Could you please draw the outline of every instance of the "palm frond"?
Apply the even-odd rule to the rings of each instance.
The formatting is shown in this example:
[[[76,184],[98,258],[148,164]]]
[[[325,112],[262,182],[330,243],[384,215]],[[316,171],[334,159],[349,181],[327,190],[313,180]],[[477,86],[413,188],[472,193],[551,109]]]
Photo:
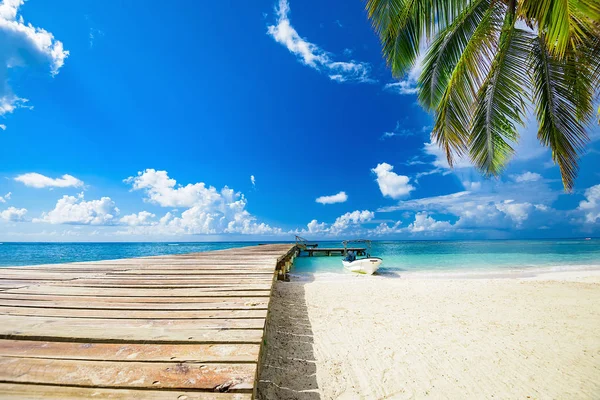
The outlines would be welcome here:
[[[419,47],[423,36],[432,37],[438,30],[446,27],[469,4],[471,0],[454,0],[450,1],[438,0],[369,0],[366,5],[368,16],[371,20],[374,28],[381,40],[383,53],[387,63],[392,68],[392,74],[396,77],[400,77],[413,65],[419,54]]]
[[[477,94],[476,106],[472,121],[469,146],[471,158],[475,165],[487,176],[498,175],[504,168],[514,152],[511,144],[518,140],[517,124],[522,125],[525,112],[526,93],[524,89],[528,87],[529,80],[526,65],[531,46],[532,34],[526,31],[514,27],[514,16],[509,9],[506,15],[499,41],[498,51],[485,81]]]
[[[547,47],[552,54],[560,58],[565,57],[569,47],[580,46],[590,39],[588,35],[590,31],[589,26],[600,20],[600,2],[596,0],[522,0],[519,7],[519,15],[529,23],[535,23],[538,30],[544,32]]]
[[[578,98],[572,94],[572,71],[576,69],[576,60],[572,58],[560,59],[551,53],[547,46],[547,42],[542,33],[533,43],[530,62],[537,118],[539,123],[538,138],[542,144],[551,148],[553,161],[558,164],[561,172],[564,187],[568,190],[572,190],[578,171],[578,158],[588,139],[584,126],[578,116]]]
[[[441,31],[428,50],[423,63],[423,70],[419,79],[420,84],[419,101],[425,108],[430,109],[436,108],[439,104],[454,70],[474,33],[490,9],[491,0],[476,0],[467,8],[445,29]]]
[[[487,75],[496,50],[496,44],[502,25],[502,17],[504,13],[504,7],[498,2],[497,4],[487,8],[460,54],[459,58],[448,75],[442,95],[436,110],[436,122],[432,131],[432,139],[445,151],[449,165],[452,166],[454,157],[463,155],[468,151],[469,133],[468,128],[471,120],[472,108],[476,98],[476,94]]]

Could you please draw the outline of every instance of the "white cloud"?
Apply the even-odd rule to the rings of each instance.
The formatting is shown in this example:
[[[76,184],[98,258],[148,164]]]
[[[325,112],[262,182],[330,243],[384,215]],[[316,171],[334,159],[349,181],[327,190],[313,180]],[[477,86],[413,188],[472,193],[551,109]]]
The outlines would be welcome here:
[[[585,193],[586,200],[581,201],[577,209],[578,210],[584,213],[585,219],[585,223],[596,223],[600,218],[600,183],[587,189]]]
[[[432,162],[432,166],[446,170],[450,170],[452,169],[448,163],[446,155],[444,151],[436,142],[432,140],[433,141],[424,143],[424,147],[423,150],[427,155],[435,157],[434,161]],[[455,158],[453,161],[453,168],[456,169],[468,168],[473,167],[473,165],[468,158],[461,157],[463,158]]]
[[[376,179],[382,194],[393,199],[398,199],[407,195],[416,188],[409,184],[410,178],[407,176],[399,175],[393,172],[393,166],[386,163],[381,163],[376,166],[378,167],[372,169],[372,172],[376,174],[377,178]]]
[[[250,178],[251,183],[254,188],[256,185],[255,176],[253,175],[251,175]]]
[[[5,130],[7,129],[7,126],[4,124],[0,124],[0,129]]]
[[[146,211],[141,211],[140,213],[127,215],[120,219],[120,222],[126,225],[133,226],[142,226],[153,225],[155,222],[151,220],[156,217],[156,215]]]
[[[496,208],[510,218],[516,223],[516,227],[521,227],[524,221],[528,219],[530,212],[535,208],[532,204],[528,202],[520,203],[516,203],[512,200],[507,200],[496,204]],[[546,210],[547,206],[541,205],[537,208],[540,210]]]
[[[6,203],[6,201],[10,199],[12,194],[13,193],[9,192],[3,196],[0,196],[0,203]]]
[[[331,225],[323,222],[318,222],[315,218],[307,224],[307,228],[299,231],[290,232],[290,233],[301,234],[310,234],[323,236],[336,237],[342,235],[359,235],[368,232],[361,225],[372,221],[374,217],[374,212],[367,210],[357,210],[352,212],[348,212],[338,217]]]
[[[46,213],[43,213],[41,218],[32,220],[35,222],[44,222],[54,224],[108,225],[113,224],[119,211],[114,202],[108,197],[103,197],[98,200],[85,201],[83,192],[76,197],[64,195],[57,203],[54,209]]]
[[[0,219],[13,222],[23,221],[26,213],[28,211],[24,208],[18,209],[14,207],[9,207],[9,208],[5,210],[0,212]]]
[[[384,85],[384,90],[392,92],[403,95],[414,94],[418,93],[418,89],[416,86],[416,81],[408,80],[410,79],[406,79],[398,82],[390,83]]]
[[[370,65],[367,63],[353,61],[333,61],[331,54],[325,51],[318,46],[301,37],[292,25],[289,18],[290,8],[287,0],[280,0],[276,9],[277,20],[275,25],[268,26],[268,33],[276,41],[284,46],[300,60],[304,64],[312,68],[325,73],[333,80],[339,82],[358,82],[371,83],[375,81],[369,77],[370,71]]]
[[[342,191],[334,195],[328,196],[321,196],[316,199],[316,202],[322,204],[330,204],[343,203],[347,201],[348,197],[344,191]]]
[[[338,234],[347,231],[349,228],[354,227],[363,223],[371,221],[374,217],[374,212],[366,210],[361,211],[357,210],[355,211],[346,213],[343,215],[337,218],[330,228],[330,232],[333,234]]]
[[[202,182],[182,186],[168,176],[167,171],[157,171],[153,169],[147,169],[136,176],[127,178],[125,182],[131,184],[134,190],[143,190],[147,197],[146,201],[165,207],[181,207],[186,208],[179,217],[169,212],[162,217],[157,224],[151,224],[145,227],[138,227],[127,232],[138,234],[215,234],[232,233],[261,235],[265,234],[276,235],[281,234],[282,230],[260,222],[246,210],[247,200],[242,194],[231,189],[226,186],[219,190]]]
[[[178,185],[174,179],[170,179],[166,171],[157,171],[153,169],[148,169],[143,172],[139,172],[137,177],[130,177],[125,180],[126,183],[132,184],[133,190],[143,190],[148,197],[148,201],[164,207],[180,207],[209,206],[221,200],[221,194],[213,187],[206,187],[204,183],[189,184],[185,186]]]
[[[560,223],[563,218],[557,210],[551,210],[550,205],[558,198],[559,192],[552,190],[545,181],[541,180],[525,182],[490,182],[485,186],[481,185],[476,191],[463,191],[446,195],[401,201],[396,206],[380,208],[378,212],[407,211],[414,211],[418,213],[425,211],[454,216],[459,219],[451,226],[455,229],[472,230],[522,228],[530,227],[535,228],[544,224]]]
[[[21,98],[13,93],[9,84],[8,73],[10,69],[27,67],[37,69],[49,69],[52,76],[57,74],[70,53],[64,50],[62,42],[55,40],[53,34],[41,28],[35,27],[30,24],[25,24],[22,16],[18,16],[18,8],[24,4],[24,0],[4,0],[0,5],[0,42],[1,46],[0,57],[0,115],[13,112],[17,108],[26,106],[27,99]]]
[[[533,173],[528,171],[528,172],[523,173],[518,175],[512,175],[511,177],[517,182],[532,182],[537,181],[543,179],[541,175],[537,173]]]
[[[22,183],[29,187],[39,188],[52,187],[58,187],[62,188],[71,187],[81,187],[85,184],[80,180],[70,175],[66,174],[59,178],[52,178],[42,175],[38,173],[28,173],[17,176],[14,180]]]
[[[325,223],[320,223],[315,219],[312,220],[312,221],[307,224],[307,232],[310,233],[315,234],[327,232],[327,224]]]
[[[438,221],[433,218],[429,216],[427,212],[418,212],[415,216],[415,221],[408,226],[408,230],[413,233],[420,232],[444,231],[451,230],[452,226],[449,222],[445,221]]]

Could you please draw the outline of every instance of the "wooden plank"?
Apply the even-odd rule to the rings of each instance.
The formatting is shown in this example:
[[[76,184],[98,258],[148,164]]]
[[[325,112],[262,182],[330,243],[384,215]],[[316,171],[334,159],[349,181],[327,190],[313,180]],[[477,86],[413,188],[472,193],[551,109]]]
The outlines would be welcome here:
[[[10,383],[0,383],[0,398],[4,400],[20,400],[24,399],[31,400],[67,400],[84,399],[107,400],[129,400],[133,399],[152,400],[250,400],[253,396],[249,393],[226,393],[196,392],[172,390],[138,390],[74,387],[42,385],[38,384],[34,385]]]
[[[72,287],[46,285],[42,286],[32,286],[15,289],[9,289],[4,293],[41,294],[61,294],[100,297],[113,296],[159,297],[171,296],[190,297],[269,297],[271,292],[267,290],[241,291],[229,291],[207,288],[163,289],[159,288],[153,289],[145,288],[135,289],[129,288],[125,289],[117,288],[92,288]]]
[[[197,289],[203,292],[222,291],[267,291],[271,288],[273,277],[269,283],[250,283],[246,284],[240,281],[240,285],[220,283],[195,283],[160,281],[153,282],[151,281],[113,282],[83,280],[81,281],[71,281],[67,283],[56,283],[51,286],[56,287],[80,288],[109,289],[181,289],[185,288],[192,289]],[[19,289],[20,287],[10,289]]]
[[[160,319],[147,318],[141,319],[119,319],[118,321],[113,318],[97,318],[91,317],[85,318],[81,318],[42,316],[31,316],[0,314],[0,322],[12,325],[9,329],[13,329],[20,331],[22,327],[37,326],[43,327],[48,326],[54,326],[61,329],[65,327],[85,329],[91,325],[102,327],[106,330],[112,329],[115,326],[119,328],[133,329],[137,328],[142,329],[158,329],[176,327],[185,330],[197,329],[198,330],[207,329],[211,330],[218,329],[262,329],[264,325],[264,320],[260,318],[205,318],[201,320],[177,319],[160,318]],[[95,312],[107,311],[109,310],[98,310]],[[0,327],[0,332],[4,329]]]
[[[246,319],[250,318],[265,319],[267,315],[266,309],[258,310],[253,309],[245,310],[159,310],[155,308],[146,310],[99,309],[80,308],[78,309],[67,308],[29,307],[7,307],[0,304],[0,315],[39,316],[77,318],[94,318],[117,319],[190,319],[199,320],[208,318],[213,319]],[[202,320],[197,322],[202,325]]]
[[[65,385],[72,386],[115,388],[151,388],[158,389],[165,388],[172,389],[221,391],[216,388],[225,388],[229,391],[251,392],[254,386],[254,380],[256,369],[256,364],[223,364],[201,363],[129,362],[96,361],[0,357],[0,381],[5,382]]]
[[[229,297],[179,297],[175,296],[157,297],[116,296],[107,296],[100,298],[96,298],[87,296],[67,295],[22,294],[8,293],[0,293],[0,299],[4,305],[29,306],[28,301],[40,302],[41,305],[44,302],[69,303],[98,304],[107,306],[104,308],[110,308],[112,303],[150,303],[154,304],[169,303],[178,304],[195,303],[234,304],[245,304],[251,302],[258,302],[267,304],[268,298],[264,297],[245,297],[241,298]],[[5,303],[5,301],[13,301],[13,303]]]
[[[189,298],[186,300],[198,300],[195,302],[163,302],[152,302],[153,298],[148,298],[149,302],[138,302],[134,301],[126,302],[114,302],[108,303],[104,301],[41,301],[3,300],[3,306],[45,308],[82,309],[108,309],[131,310],[235,310],[266,309],[268,305],[268,297],[256,298],[249,297],[242,299],[232,298],[232,301],[213,301],[203,302],[199,300],[213,300],[208,296],[207,298]],[[166,297],[165,300],[171,300]]]
[[[106,361],[155,361],[174,362],[178,361],[201,362],[232,362],[236,363],[251,362],[256,362],[260,346],[256,344],[182,344],[178,345],[164,344],[141,344],[85,343],[34,341],[0,340],[0,356],[13,357],[95,360]]]
[[[120,343],[124,342],[135,343],[260,343],[263,333],[264,321],[252,319],[244,320],[220,320],[204,319],[201,324],[197,321],[179,320],[131,320],[89,319],[40,317],[8,316],[3,314],[0,318],[0,339],[62,341]],[[235,325],[254,327],[232,329]]]

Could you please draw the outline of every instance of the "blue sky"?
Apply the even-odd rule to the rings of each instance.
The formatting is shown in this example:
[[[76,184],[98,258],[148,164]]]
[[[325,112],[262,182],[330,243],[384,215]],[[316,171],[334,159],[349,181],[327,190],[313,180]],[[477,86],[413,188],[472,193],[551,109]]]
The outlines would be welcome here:
[[[537,143],[534,122],[523,129],[515,158],[499,179],[484,180],[464,159],[451,171],[438,148],[428,139],[433,117],[417,106],[415,90],[418,65],[399,81],[392,78],[381,56],[379,43],[366,17],[363,2],[276,1],[218,2],[179,1],[169,4],[136,1],[107,4],[90,0],[67,1],[3,0],[0,7],[0,241],[290,240],[296,232],[311,239],[365,236],[383,239],[421,239],[574,237],[598,235],[600,218],[600,130],[594,125],[574,193],[564,194],[558,168],[551,163],[550,153]]]

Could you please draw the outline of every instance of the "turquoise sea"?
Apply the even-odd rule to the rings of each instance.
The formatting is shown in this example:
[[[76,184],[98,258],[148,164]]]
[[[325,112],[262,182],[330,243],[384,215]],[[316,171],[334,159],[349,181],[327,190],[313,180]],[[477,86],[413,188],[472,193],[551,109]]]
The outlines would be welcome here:
[[[557,270],[590,267],[600,267],[600,239],[584,240],[565,239],[561,240],[452,241],[380,241],[372,243],[371,255],[383,258],[383,262],[379,272],[383,274],[390,273],[423,273],[456,272],[474,273],[502,272],[514,270],[549,269]],[[300,257],[295,262],[293,272],[298,274],[316,272],[344,273],[339,256],[331,257]],[[319,247],[336,247],[342,245],[334,242],[319,243]]]
[[[593,266],[600,267],[600,239],[584,240],[566,239],[562,240],[461,241],[382,241],[374,242],[370,254],[383,258],[381,273],[444,272],[448,271],[481,272],[524,270],[539,268],[560,270]],[[4,243],[0,245],[0,266],[9,266],[88,261],[195,252],[225,249],[258,244],[258,242],[219,242],[215,243]],[[300,257],[296,259],[293,270],[294,274],[302,274],[319,272],[344,273],[339,255],[330,257]],[[341,247],[341,242],[321,242],[319,247]]]

